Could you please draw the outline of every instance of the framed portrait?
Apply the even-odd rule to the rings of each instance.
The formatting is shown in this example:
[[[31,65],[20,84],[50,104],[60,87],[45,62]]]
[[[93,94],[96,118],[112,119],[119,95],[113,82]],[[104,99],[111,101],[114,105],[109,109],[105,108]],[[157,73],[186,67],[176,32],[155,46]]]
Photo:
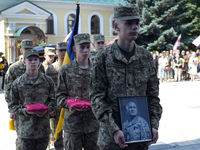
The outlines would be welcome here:
[[[146,96],[133,96],[129,97],[118,97],[119,106],[121,123],[121,129],[124,134],[126,144],[127,143],[131,143],[148,142],[152,141],[152,130],[150,121],[149,112],[148,97]]]

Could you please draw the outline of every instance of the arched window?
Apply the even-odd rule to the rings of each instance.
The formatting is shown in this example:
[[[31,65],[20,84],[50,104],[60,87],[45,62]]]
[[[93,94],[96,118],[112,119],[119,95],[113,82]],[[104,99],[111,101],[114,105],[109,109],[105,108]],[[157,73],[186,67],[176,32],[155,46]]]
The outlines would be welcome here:
[[[100,20],[98,16],[97,15],[93,15],[91,19],[91,34],[100,34]]]
[[[54,25],[53,16],[48,16],[50,17],[46,20],[47,28],[47,32],[46,30],[47,34],[54,34]]]
[[[67,21],[68,33],[72,31],[75,21],[76,15],[74,14],[70,14],[67,19]]]

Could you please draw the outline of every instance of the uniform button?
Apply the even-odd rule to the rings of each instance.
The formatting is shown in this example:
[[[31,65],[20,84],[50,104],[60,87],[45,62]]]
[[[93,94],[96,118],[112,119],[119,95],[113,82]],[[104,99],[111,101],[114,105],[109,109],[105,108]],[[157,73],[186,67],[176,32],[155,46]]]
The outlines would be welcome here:
[[[129,82],[128,84],[129,88],[131,85]]]

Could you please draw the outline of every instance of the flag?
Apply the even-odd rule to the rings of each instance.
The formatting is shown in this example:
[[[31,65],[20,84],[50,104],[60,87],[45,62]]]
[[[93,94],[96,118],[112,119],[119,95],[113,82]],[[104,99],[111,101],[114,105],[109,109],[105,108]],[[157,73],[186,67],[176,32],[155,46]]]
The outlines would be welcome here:
[[[71,35],[72,31],[65,37],[65,40],[64,38],[63,42],[67,42]]]
[[[66,55],[65,53],[65,58],[64,58],[62,66],[63,65],[68,64],[70,62],[74,60],[75,56],[75,52],[73,50],[74,43],[73,36],[77,34],[78,33],[79,17],[79,13],[80,7],[79,9],[79,4],[76,4],[76,17],[75,21],[71,34],[68,45]],[[60,131],[61,131],[63,126],[64,120],[65,109],[63,108],[62,107],[61,111],[58,124],[56,130],[54,140],[55,141],[57,140],[57,136]]]
[[[177,52],[176,51],[178,47],[179,45],[180,47],[181,38],[181,34],[180,34],[175,44],[174,43],[173,52]]]
[[[120,37],[118,35],[117,37],[113,39],[113,40],[106,44],[108,45],[105,46],[108,46],[113,43],[116,42],[114,41]]]
[[[198,36],[192,43],[193,45],[198,46],[200,45],[200,36]]]

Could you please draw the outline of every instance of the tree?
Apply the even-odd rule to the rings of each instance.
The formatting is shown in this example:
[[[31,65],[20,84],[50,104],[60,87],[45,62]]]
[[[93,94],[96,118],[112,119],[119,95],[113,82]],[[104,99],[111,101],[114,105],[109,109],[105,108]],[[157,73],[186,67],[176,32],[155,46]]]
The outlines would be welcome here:
[[[182,39],[188,40],[192,41],[191,40],[189,36],[184,36],[188,31],[190,26],[192,25],[193,21],[188,22],[184,20],[193,12],[189,11],[177,14],[179,7],[182,3],[182,1],[177,2],[174,0],[124,0],[124,3],[119,3],[119,5],[128,5],[130,6],[135,5],[139,6],[140,10],[140,13],[143,19],[140,23],[141,29],[140,27],[140,32],[137,40],[136,41],[138,44],[146,48],[151,51],[156,50],[160,51],[172,49],[174,44],[178,38],[179,34],[182,34]],[[187,44],[183,43],[182,42],[181,47],[184,49],[188,49],[188,48]]]
[[[184,35],[190,37],[191,40],[187,41],[183,39],[185,44],[186,42],[187,44],[188,45],[190,49],[195,49],[195,46],[190,42],[197,38],[200,34],[200,16],[199,18],[200,12],[200,1],[198,0],[182,0],[182,2],[179,7],[178,12],[178,14],[182,14],[183,13],[191,10],[192,12],[189,16],[188,15],[184,21],[183,19],[183,23],[192,22],[194,23],[189,27],[189,28],[188,32],[185,32]],[[180,0],[175,0],[175,2],[177,2]]]

